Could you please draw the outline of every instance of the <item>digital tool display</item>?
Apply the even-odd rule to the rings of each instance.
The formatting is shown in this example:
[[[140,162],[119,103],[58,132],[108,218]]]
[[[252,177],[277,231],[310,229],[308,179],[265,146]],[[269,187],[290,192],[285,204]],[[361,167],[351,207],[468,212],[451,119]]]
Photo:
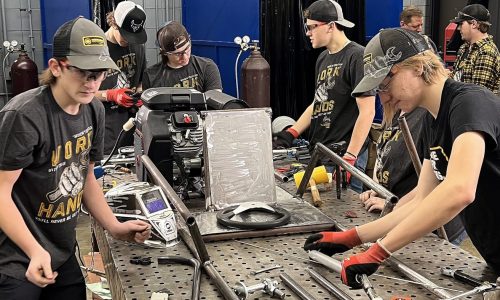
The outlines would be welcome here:
[[[153,190],[142,194],[142,201],[148,212],[152,214],[159,211],[167,209],[167,206],[159,190]]]

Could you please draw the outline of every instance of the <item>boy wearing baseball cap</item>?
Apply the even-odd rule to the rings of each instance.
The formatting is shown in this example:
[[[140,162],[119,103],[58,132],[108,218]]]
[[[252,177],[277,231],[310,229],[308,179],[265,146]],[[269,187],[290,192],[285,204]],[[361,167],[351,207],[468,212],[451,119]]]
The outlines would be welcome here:
[[[141,242],[150,236],[150,225],[140,221],[118,222],[108,206],[93,172],[94,162],[103,159],[104,107],[94,96],[109,69],[118,69],[109,55],[104,33],[97,25],[86,19],[79,17],[62,25],[54,35],[53,56],[48,62],[48,68],[41,76],[41,86],[18,95],[8,102],[0,112],[0,219],[0,299],[67,299],[69,294],[72,299],[86,299],[86,289],[80,268],[75,256],[76,235],[75,230],[81,205],[84,204],[97,221],[117,239]]]
[[[419,106],[430,112],[424,119],[424,160],[414,199],[391,213],[375,221],[356,227],[344,232],[322,232],[320,238],[308,239],[304,246],[305,250],[325,251],[331,254],[340,253],[366,242],[376,242],[366,251],[343,260],[341,276],[342,281],[352,287],[361,288],[355,277],[360,274],[372,275],[386,258],[414,240],[423,236],[459,215],[469,236],[481,255],[496,273],[500,276],[500,236],[497,231],[500,226],[498,195],[500,191],[500,105],[498,99],[490,90],[477,85],[459,82],[449,78],[439,59],[429,48],[424,38],[416,32],[398,28],[382,30],[367,45],[364,54],[364,77],[352,93],[356,95],[376,88],[384,108],[384,119],[390,120],[397,108],[409,113]]]
[[[354,27],[353,23],[344,18],[341,6],[335,0],[318,0],[310,5],[304,12],[306,34],[310,39],[313,48],[326,47],[326,50],[321,53],[316,61],[315,78],[316,87],[313,101],[293,126],[277,134],[273,141],[273,147],[291,147],[293,140],[308,129],[309,134],[308,139],[312,147],[319,142],[327,145],[343,141],[347,143],[347,150],[343,158],[364,171],[367,159],[366,141],[375,113],[375,99],[373,91],[368,91],[364,94],[354,97],[350,94],[363,76],[363,46],[351,41],[346,37],[344,29]],[[354,179],[350,187],[358,193],[362,193],[362,183]]]
[[[139,106],[136,99],[132,98],[133,93],[142,91],[142,77],[146,66],[145,45],[147,38],[145,28],[146,16],[143,7],[131,1],[121,1],[113,11],[107,14],[107,22],[110,27],[105,33],[108,47],[111,57],[119,67],[119,70],[109,72],[96,96],[104,103],[106,115],[106,123],[104,153],[109,154],[115,144],[123,125],[131,116],[135,115],[135,106]],[[133,144],[132,132],[126,132],[119,145],[124,146]]]

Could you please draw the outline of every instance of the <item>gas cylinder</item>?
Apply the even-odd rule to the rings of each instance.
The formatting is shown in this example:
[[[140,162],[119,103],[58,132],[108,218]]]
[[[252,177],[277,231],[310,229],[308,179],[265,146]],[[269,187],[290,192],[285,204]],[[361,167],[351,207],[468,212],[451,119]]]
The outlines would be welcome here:
[[[14,62],[11,67],[12,91],[14,96],[19,94],[30,89],[35,88],[39,86],[38,79],[38,72],[37,65],[29,57],[25,49],[22,43],[19,56]]]
[[[248,58],[244,60],[241,68],[242,76],[242,99],[246,101],[251,108],[264,107],[270,107],[270,65],[261,54],[256,44],[253,51],[250,54]]]

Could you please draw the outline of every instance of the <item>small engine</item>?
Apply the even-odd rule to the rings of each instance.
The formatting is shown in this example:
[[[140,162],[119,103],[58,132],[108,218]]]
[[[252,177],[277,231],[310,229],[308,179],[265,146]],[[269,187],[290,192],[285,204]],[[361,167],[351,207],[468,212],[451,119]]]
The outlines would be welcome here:
[[[182,88],[152,88],[143,92],[141,96],[143,105],[136,114],[136,127],[134,135],[134,151],[136,158],[136,173],[139,181],[149,181],[145,169],[142,165],[139,158],[142,154],[147,154],[168,182],[176,191],[182,199],[194,197],[204,197],[203,166],[203,120],[200,115],[200,111],[211,109],[238,108],[247,108],[248,106],[245,102],[218,91],[211,91],[204,94],[194,89]]]

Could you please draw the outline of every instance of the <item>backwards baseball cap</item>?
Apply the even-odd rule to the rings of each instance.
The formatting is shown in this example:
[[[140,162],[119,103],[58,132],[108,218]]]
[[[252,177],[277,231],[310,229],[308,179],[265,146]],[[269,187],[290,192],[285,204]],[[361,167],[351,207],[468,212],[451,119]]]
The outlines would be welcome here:
[[[53,42],[53,57],[58,58],[66,57],[70,64],[78,68],[87,70],[98,69],[119,69],[110,56],[104,32],[100,27],[91,21],[82,17],[78,17],[67,22],[60,26],[54,35]]]
[[[165,52],[172,52],[183,47],[185,45],[190,42],[190,37],[185,27],[180,23],[176,21],[168,21],[163,27],[158,30],[157,35],[157,42],[159,47]]]
[[[483,5],[479,4],[474,4],[466,6],[462,9],[462,10],[458,12],[458,16],[453,19],[449,21],[452,23],[455,23],[459,24],[463,22],[464,21],[475,20],[483,22],[490,24],[489,22],[490,20],[490,12]]]
[[[118,25],[120,34],[126,39],[128,43],[133,44],[144,44],[147,40],[147,36],[146,32],[144,28],[146,17],[144,10],[141,6],[131,1],[125,1],[118,3],[114,11],[114,16],[116,24]]]
[[[364,66],[364,76],[352,93],[353,98],[359,96],[377,87],[389,73],[392,67],[396,64],[403,61],[408,58],[419,54],[430,49],[428,44],[423,36],[416,32],[401,28],[395,28],[391,29],[383,29],[370,40],[365,49],[363,58]]]
[[[337,2],[333,0],[318,0],[310,5],[304,12],[305,18],[312,20],[324,22],[334,22],[348,28],[351,28],[355,26],[355,24],[345,19],[344,18],[341,6]]]

